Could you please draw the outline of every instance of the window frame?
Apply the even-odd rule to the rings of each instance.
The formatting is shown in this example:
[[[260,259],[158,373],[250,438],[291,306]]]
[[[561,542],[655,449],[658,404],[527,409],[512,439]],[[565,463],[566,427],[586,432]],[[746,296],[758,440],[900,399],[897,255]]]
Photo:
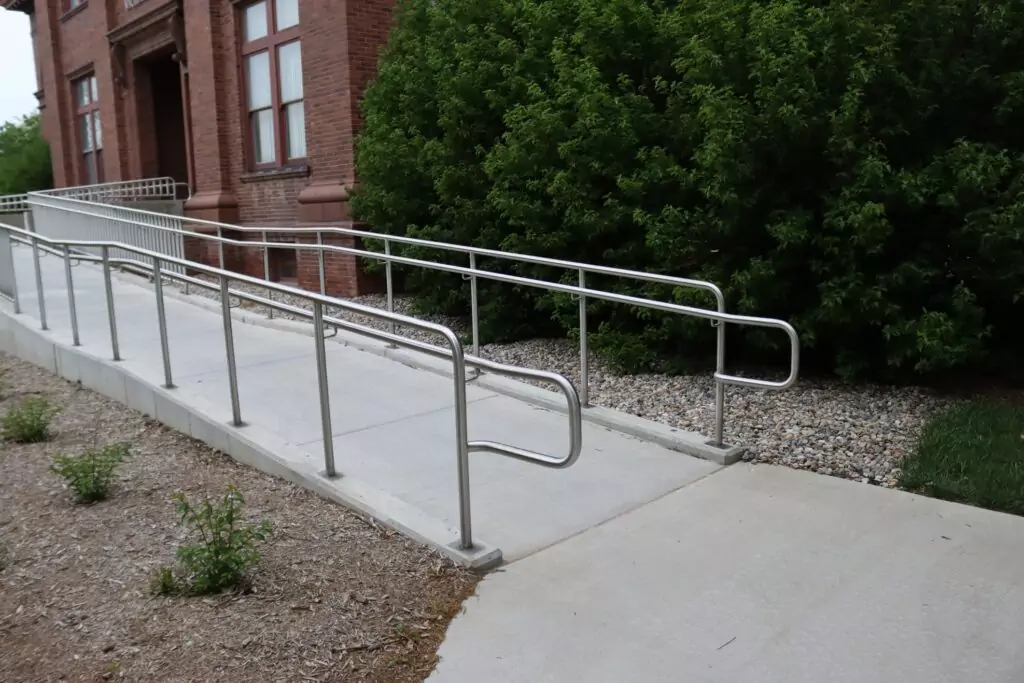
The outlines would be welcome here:
[[[103,160],[104,145],[102,131],[102,117],[98,88],[98,81],[95,73],[88,73],[71,81],[72,94],[75,107],[74,114],[75,137],[77,142],[77,154],[79,161],[79,172],[80,182],[85,185],[99,184],[105,182],[105,174]],[[87,150],[83,133],[83,125],[89,125],[91,136],[91,148]],[[80,97],[80,90],[84,84],[87,102],[83,103]]]
[[[283,46],[298,42],[301,56],[301,13],[299,18],[299,24],[277,31],[277,0],[256,0],[238,5],[238,35],[240,56],[239,73],[241,86],[241,105],[245,143],[244,147],[248,168],[254,171],[264,171],[305,166],[308,158],[308,144],[303,157],[288,158],[288,144],[286,107],[295,102],[303,102],[303,125],[305,129],[305,91],[302,99],[284,103],[281,98],[281,78],[278,53]],[[249,104],[249,62],[251,57],[262,52],[267,52],[271,102],[269,107],[273,118],[274,161],[261,163],[256,160],[255,132],[252,117],[253,111],[262,111],[266,109],[251,110]],[[265,2],[267,27],[267,35],[247,42],[245,35],[245,14],[247,9]],[[301,0],[298,4],[301,11]]]

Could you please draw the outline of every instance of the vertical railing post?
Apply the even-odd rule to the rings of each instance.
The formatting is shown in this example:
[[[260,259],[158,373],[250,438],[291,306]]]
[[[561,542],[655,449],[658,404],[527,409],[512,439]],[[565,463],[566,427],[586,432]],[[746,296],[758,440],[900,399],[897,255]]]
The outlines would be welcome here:
[[[476,266],[476,254],[470,252],[469,257],[470,269],[475,272],[470,275],[471,295],[471,318],[473,355],[479,358],[480,352],[479,327],[478,290],[478,279],[475,274]]]
[[[218,242],[218,249],[219,267],[221,270],[225,270],[225,261],[224,244],[222,234],[222,229],[219,225],[217,228],[216,234]]]
[[[264,280],[269,283],[271,279],[269,258],[268,235],[264,230],[261,234],[264,245],[263,250]],[[268,318],[273,320],[274,310],[273,306],[268,306]],[[267,288],[267,298],[273,301],[273,289]]]
[[[334,456],[330,403],[324,330],[323,303],[318,300],[313,300],[314,334],[318,381],[319,397],[322,426],[322,432],[326,477],[333,477],[337,475]]]
[[[386,282],[386,287],[387,309],[389,313],[394,313],[393,265],[390,259],[391,253],[391,247],[389,239],[384,238],[384,252],[387,259],[385,262]],[[389,323],[389,331],[393,336],[396,332],[396,324],[392,319]]]
[[[14,311],[15,315],[20,315],[22,311],[21,309],[17,281],[17,276],[14,259],[14,242],[11,238],[10,234],[7,235],[6,243],[9,254],[8,260],[12,267],[10,285]]]
[[[187,261],[186,250],[186,245],[185,226],[183,221],[180,217],[176,217],[176,227],[179,232],[175,237],[175,245],[178,256]],[[186,296],[190,294],[190,284],[188,280],[184,280],[183,285],[183,291]],[[197,238],[200,254],[197,254],[197,259],[201,260],[201,254],[205,249],[205,245]],[[188,267],[182,267],[182,273],[187,276],[188,274]]]
[[[32,247],[38,306],[40,316],[41,330],[48,330],[46,314],[45,299],[43,288],[43,279],[41,269],[38,240],[36,233],[34,222],[34,215],[30,212],[25,213],[26,224],[26,228],[33,233],[32,240]]]
[[[68,296],[69,311],[72,334],[73,346],[80,346],[80,339],[77,314],[70,255],[70,249],[67,245],[63,245],[63,256],[66,285]]]
[[[188,280],[184,280],[184,294],[189,297],[190,294],[190,284]],[[200,250],[200,255],[205,249],[205,245],[199,240]],[[188,275],[188,269],[187,267],[183,269],[185,275]],[[184,253],[184,236],[182,236],[182,247]],[[202,256],[197,254],[197,259],[202,260]]]
[[[325,262],[323,246],[322,233],[317,231],[316,236],[318,248],[317,247],[319,279],[320,293],[322,295],[326,295]]]
[[[580,398],[582,407],[589,407],[589,361],[587,319],[587,297],[581,293],[579,297],[579,331],[580,353]],[[578,275],[579,279],[579,288],[586,289],[586,275],[585,270],[581,268]]]
[[[114,300],[109,259],[109,246],[103,246],[101,250],[102,256],[102,266],[107,309],[110,332],[112,351],[114,361],[121,361],[119,347],[116,323]]]
[[[724,420],[725,398],[725,384],[716,378],[715,383],[715,420],[713,445],[720,448],[724,446]],[[726,342],[725,338],[726,322],[720,319],[717,324],[716,374],[720,375],[725,373],[725,350]],[[719,305],[719,311],[724,313],[724,305]]]
[[[158,324],[165,378],[164,386],[169,389],[174,388],[171,369],[171,363],[165,311],[164,304],[161,266],[160,257],[153,257],[153,272],[158,320]]]
[[[463,349],[457,338],[453,336],[449,341],[452,351],[455,407],[455,431],[457,451],[457,481],[459,494],[460,546],[464,551],[473,548],[471,513],[468,426],[465,380],[466,367]]]
[[[224,329],[229,380],[229,384],[232,412],[232,425],[237,426],[242,426],[243,422],[241,417],[233,330],[230,304],[229,279],[222,274],[220,278],[220,287],[223,325]]]

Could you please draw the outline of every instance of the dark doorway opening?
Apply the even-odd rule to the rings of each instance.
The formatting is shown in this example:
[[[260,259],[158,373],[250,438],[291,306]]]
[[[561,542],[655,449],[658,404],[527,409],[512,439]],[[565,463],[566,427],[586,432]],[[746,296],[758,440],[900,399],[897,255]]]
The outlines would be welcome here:
[[[271,281],[289,284],[296,284],[298,279],[297,254],[296,250],[292,248],[270,248],[268,254],[269,273]]]
[[[137,61],[135,65],[137,76],[138,118],[140,126],[140,147],[143,177],[171,177],[180,183],[187,184],[189,180],[184,102],[179,64],[173,59],[169,50]]]

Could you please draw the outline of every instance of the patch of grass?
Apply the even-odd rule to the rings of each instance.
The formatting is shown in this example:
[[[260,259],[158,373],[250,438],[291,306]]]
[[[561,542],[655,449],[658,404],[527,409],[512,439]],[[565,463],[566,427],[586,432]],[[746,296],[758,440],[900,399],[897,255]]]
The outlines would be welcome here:
[[[933,416],[922,431],[917,452],[905,460],[898,483],[904,488],[939,498],[1024,516],[1024,407],[992,401],[980,401],[960,405]]]
[[[23,400],[8,410],[5,416],[0,421],[0,435],[5,439],[18,443],[32,443],[45,441],[50,438],[50,423],[59,410],[44,398],[36,397],[31,397]]]
[[[154,579],[152,588],[166,592],[178,592],[192,594],[210,594],[243,587],[247,584],[249,572],[258,562],[260,557],[258,546],[267,539],[272,531],[271,523],[264,521],[257,524],[244,523],[241,518],[245,503],[242,493],[231,485],[220,499],[205,497],[194,505],[181,493],[174,495],[182,523],[190,529],[197,542],[178,547],[177,556],[181,569],[179,579],[171,569],[160,569]],[[174,591],[168,589],[173,583]]]
[[[122,443],[107,446],[103,448],[87,450],[79,456],[58,455],[51,466],[51,470],[64,478],[79,502],[88,503],[100,501],[107,498],[117,467],[128,457],[130,450],[129,444]]]

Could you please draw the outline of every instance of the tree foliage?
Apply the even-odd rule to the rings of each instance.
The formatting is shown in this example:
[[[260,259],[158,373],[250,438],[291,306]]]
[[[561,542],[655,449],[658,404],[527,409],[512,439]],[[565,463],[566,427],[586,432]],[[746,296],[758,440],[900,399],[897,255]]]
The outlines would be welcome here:
[[[406,0],[364,105],[365,128],[358,142],[355,214],[379,231],[707,279],[723,286],[731,311],[787,318],[797,327],[810,362],[848,376],[928,374],[1020,357],[1024,247],[1024,0],[437,0]],[[595,345],[623,366],[638,369],[710,349],[708,323],[595,303]],[[483,329],[489,340],[575,328],[575,307],[566,297],[494,283],[481,287]],[[466,310],[467,289],[456,277],[411,271],[408,282],[425,309]],[[784,336],[730,327],[730,347],[784,358]],[[603,287],[707,306],[712,303],[688,291],[593,280]],[[520,265],[502,267],[526,275],[573,280],[577,276]]]
[[[41,133],[39,114],[35,114],[0,125],[0,195],[17,194],[35,190],[48,189],[52,187],[52,169],[49,148]]]

